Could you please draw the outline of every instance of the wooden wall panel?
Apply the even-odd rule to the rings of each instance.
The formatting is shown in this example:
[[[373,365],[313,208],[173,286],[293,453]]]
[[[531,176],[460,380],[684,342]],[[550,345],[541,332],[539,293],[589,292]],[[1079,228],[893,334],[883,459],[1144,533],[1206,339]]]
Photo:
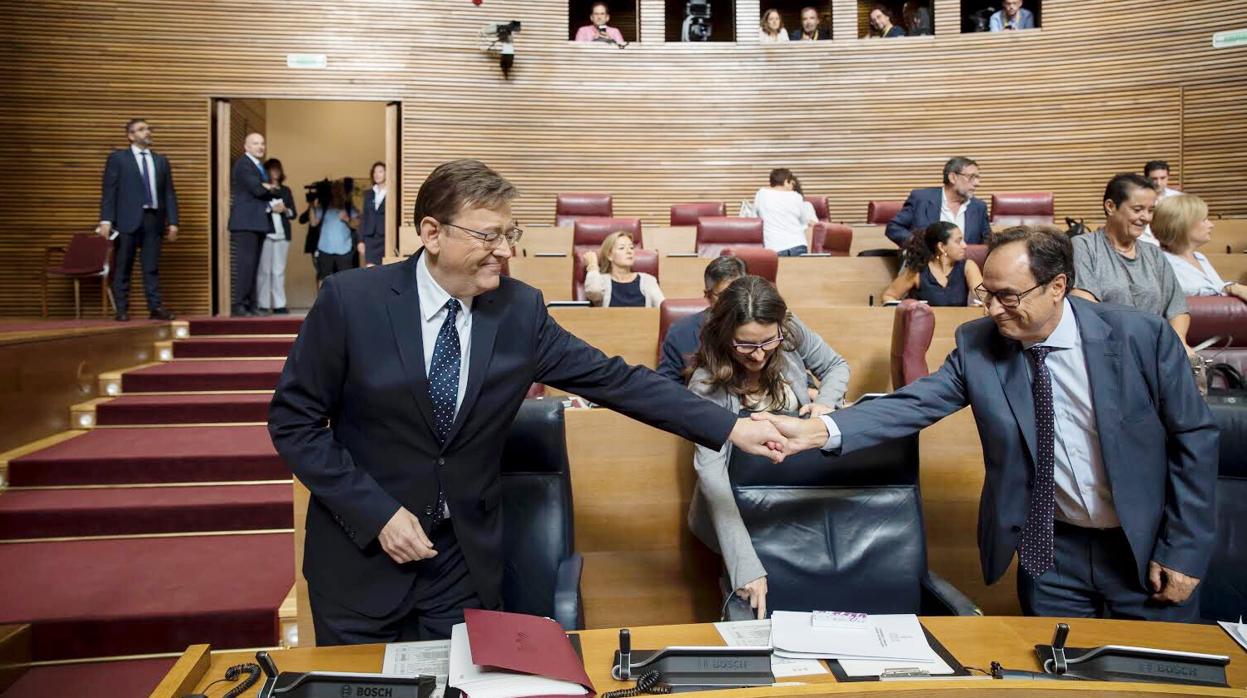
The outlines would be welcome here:
[[[1211,48],[1208,14],[1199,3],[1045,2],[1043,30],[1005,35],[957,34],[957,0],[935,0],[937,37],[866,42],[840,31],[835,40],[775,47],[746,40],[756,27],[759,0],[737,0],[741,43],[669,44],[646,37],[622,51],[570,44],[566,0],[492,0],[478,7],[467,0],[381,0],[348,9],[328,0],[260,4],[242,1],[48,0],[7,7],[3,61],[0,205],[7,214],[0,222],[0,315],[36,314],[38,249],[96,224],[101,167],[108,150],[125,144],[121,124],[133,114],[148,117],[156,128],[156,148],[171,157],[182,211],[182,238],[166,248],[162,269],[167,305],[183,313],[209,310],[210,100],[214,97],[396,100],[403,102],[402,198],[410,203],[428,170],[451,157],[479,157],[516,182],[523,194],[515,209],[523,222],[549,222],[556,192],[577,189],[613,192],[618,214],[663,224],[674,200],[749,199],[773,166],[788,166],[798,173],[809,193],[831,195],[833,220],[860,221],[869,198],[900,198],[912,187],[938,184],[941,164],[951,154],[978,158],[984,175],[980,196],[999,190],[1054,190],[1057,216],[1099,217],[1099,197],[1107,177],[1157,156],[1177,161],[1183,144],[1191,171],[1173,173],[1190,192],[1207,192],[1215,214],[1247,214],[1243,191],[1243,106],[1247,98],[1247,50]],[[481,51],[480,29],[487,21],[522,20],[512,79],[503,80],[496,56]],[[327,70],[287,69],[285,52],[324,52]],[[662,23],[653,0],[641,0],[641,25],[649,32]],[[1220,16],[1244,16],[1247,0],[1218,4]],[[835,0],[837,26],[853,21],[853,4]],[[65,291],[53,298],[56,312],[67,315],[72,297]]]

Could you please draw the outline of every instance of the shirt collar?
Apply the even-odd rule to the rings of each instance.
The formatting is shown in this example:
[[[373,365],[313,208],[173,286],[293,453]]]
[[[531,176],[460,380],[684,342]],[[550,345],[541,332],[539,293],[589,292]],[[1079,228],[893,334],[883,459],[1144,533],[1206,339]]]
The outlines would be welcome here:
[[[1062,316],[1057,326],[1046,339],[1034,342],[1023,343],[1024,349],[1028,349],[1032,346],[1039,345],[1050,347],[1056,349],[1073,349],[1078,347],[1080,343],[1076,319],[1071,304],[1068,299],[1063,300]]]
[[[941,202],[944,209],[954,214],[967,207],[970,201],[969,197],[957,208],[953,207],[947,197],[946,193],[942,187],[940,188],[941,197]]]
[[[452,296],[438,284],[427,267],[427,254],[420,254],[416,263],[416,281],[422,319],[426,322],[431,321],[445,306]],[[470,316],[473,298],[459,299],[465,317]]]
[[[244,153],[248,159],[252,161],[256,166],[261,166],[261,162],[256,158],[249,153]]]
[[[146,153],[150,153],[150,149],[143,149],[136,145],[132,144],[130,147],[132,151],[136,156]]]

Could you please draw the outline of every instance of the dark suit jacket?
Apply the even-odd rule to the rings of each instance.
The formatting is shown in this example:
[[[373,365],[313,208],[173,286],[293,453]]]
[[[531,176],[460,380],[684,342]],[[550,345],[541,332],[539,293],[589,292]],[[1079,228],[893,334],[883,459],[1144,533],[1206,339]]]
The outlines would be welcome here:
[[[440,481],[448,499],[453,526],[480,599],[487,607],[499,607],[503,568],[499,460],[510,424],[532,382],[550,384],[707,446],[721,447],[733,427],[736,416],[645,368],[629,366],[619,357],[610,358],[565,331],[548,315],[540,292],[506,276],[498,288],[474,299],[468,381],[462,404],[444,446],[437,440],[424,362],[416,272],[417,255],[403,263],[339,273],[326,279],[290,353],[271,404],[269,427],[276,449],[312,494],[307,513],[304,573],[314,590],[359,613],[375,616],[394,610],[414,583],[412,565],[396,565],[381,548],[376,535],[401,505],[418,516],[432,513]]]
[[[247,155],[243,154],[233,164],[231,178],[231,207],[227,226],[230,231],[248,231],[266,233],[272,230],[272,222],[268,211],[269,201],[277,196],[263,186],[264,180],[260,171]]]
[[[369,263],[380,264],[384,253],[386,210],[390,196],[390,192],[382,202],[379,210],[374,210],[375,193],[371,187],[365,190],[359,236],[366,246],[366,259]]]
[[[902,208],[886,227],[885,235],[899,246],[903,246],[915,231],[921,231],[933,223],[939,221],[942,201],[942,187],[933,187],[912,190]],[[967,244],[985,244],[990,234],[990,227],[986,206],[983,201],[977,198],[971,198],[965,214],[965,228],[963,232]]]
[[[660,350],[659,362],[656,370],[661,375],[682,385],[686,385],[688,381],[684,373],[689,357],[698,350],[700,343],[700,333],[707,316],[707,310],[703,310],[698,313],[681,318],[670,325]]]
[[[107,159],[101,188],[100,221],[109,221],[119,233],[132,233],[140,229],[146,196],[141,171],[132,150],[128,147],[111,152]],[[151,150],[154,169],[157,211],[162,225],[178,225],[178,213],[176,193],[174,188],[170,165],[166,157]]]
[[[1124,307],[1070,298],[1085,352],[1102,456],[1116,510],[1138,568],[1140,584],[1145,584],[1147,564],[1152,560],[1197,578],[1204,578],[1213,548],[1219,435],[1208,407],[1196,389],[1187,357],[1177,336],[1162,318]],[[986,474],[980,501],[978,537],[983,575],[988,584],[1000,578],[1009,566],[1028,512],[1036,452],[1036,428],[1031,384],[1021,344],[1000,335],[990,317],[962,324],[956,331],[956,347],[937,372],[889,395],[834,413],[833,418],[843,435],[842,451],[852,451],[915,432],[970,404],[982,443]]]
[[[831,36],[829,31],[820,26],[817,30],[816,40],[830,40]],[[801,41],[803,34],[801,27],[790,31],[790,41]]]

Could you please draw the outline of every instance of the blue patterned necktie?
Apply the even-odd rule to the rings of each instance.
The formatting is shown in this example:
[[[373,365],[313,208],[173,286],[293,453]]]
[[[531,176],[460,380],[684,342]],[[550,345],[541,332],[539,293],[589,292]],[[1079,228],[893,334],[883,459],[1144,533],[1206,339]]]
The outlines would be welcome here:
[[[1032,394],[1034,402],[1037,449],[1034,479],[1028,512],[1019,551],[1020,565],[1034,580],[1053,567],[1053,532],[1055,503],[1054,494],[1054,414],[1051,375],[1045,363],[1046,357],[1054,348],[1036,345],[1025,350],[1032,369]]]
[[[452,298],[446,304],[447,316],[438,333],[432,356],[429,373],[429,387],[437,434],[440,441],[444,443],[454,421],[461,368],[461,346],[456,324],[457,315],[461,307],[459,301]]]
[[[269,182],[269,177],[266,168],[260,163],[253,160],[253,162],[256,166],[260,173],[262,182]]]

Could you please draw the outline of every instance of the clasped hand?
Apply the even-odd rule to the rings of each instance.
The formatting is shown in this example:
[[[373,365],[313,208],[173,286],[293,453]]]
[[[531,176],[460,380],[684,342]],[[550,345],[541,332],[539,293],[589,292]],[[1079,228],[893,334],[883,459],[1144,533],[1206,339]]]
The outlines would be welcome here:
[[[828,429],[820,415],[831,412],[820,409],[809,411],[810,417],[806,419],[796,417],[760,412],[751,414],[752,421],[770,424],[784,439],[783,455],[790,455],[807,450],[824,447],[829,437]]]

